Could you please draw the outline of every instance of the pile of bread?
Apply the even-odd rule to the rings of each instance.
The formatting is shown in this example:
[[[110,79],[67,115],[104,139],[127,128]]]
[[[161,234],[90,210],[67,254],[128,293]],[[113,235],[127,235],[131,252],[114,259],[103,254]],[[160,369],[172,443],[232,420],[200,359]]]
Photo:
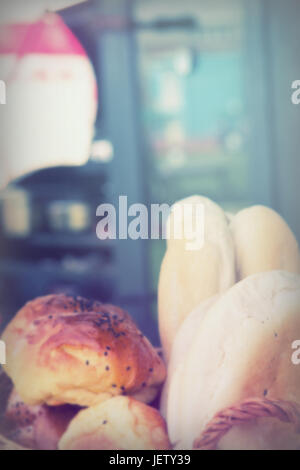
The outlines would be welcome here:
[[[203,210],[203,244],[194,250],[187,249],[195,220],[185,228],[186,220],[180,211],[172,210],[168,222],[169,237],[160,275],[158,296],[159,326],[164,359],[137,328],[128,314],[119,308],[63,295],[52,295],[29,302],[6,327],[2,338],[7,346],[7,363],[4,368],[13,385],[2,420],[5,425],[5,436],[27,448],[44,449],[116,449],[120,450],[163,449],[300,449],[300,367],[292,360],[294,343],[300,340],[300,256],[297,241],[284,220],[271,209],[260,206],[245,209],[235,215],[227,214],[216,204],[204,197],[194,196],[176,204],[173,209],[188,205],[193,208],[201,206]],[[173,236],[175,226],[182,229],[182,237]]]
[[[293,361],[294,347],[300,343],[300,256],[297,241],[284,220],[275,212],[267,207],[257,206],[245,209],[234,215],[224,213],[220,207],[206,198],[195,196],[177,203],[180,205],[202,205],[204,209],[204,242],[200,250],[186,250],[186,243],[191,234],[188,229],[182,239],[170,238],[161,269],[159,288],[159,322],[161,339],[168,368],[167,380],[164,386],[161,403],[161,411],[167,422],[170,442],[177,449],[300,449],[300,368],[299,361]],[[171,213],[168,227],[185,223],[178,210]],[[170,235],[176,232],[170,229]]]
[[[8,399],[2,420],[2,433],[11,440],[27,448],[47,450],[57,449],[68,450],[116,449],[121,450],[170,449],[165,423],[157,409],[146,404],[153,401],[166,376],[165,365],[157,352],[136,326],[128,314],[119,308],[87,300],[79,297],[75,298],[63,295],[51,295],[31,301],[21,309],[5,329],[2,337],[7,349],[7,359],[4,368],[14,386]]]

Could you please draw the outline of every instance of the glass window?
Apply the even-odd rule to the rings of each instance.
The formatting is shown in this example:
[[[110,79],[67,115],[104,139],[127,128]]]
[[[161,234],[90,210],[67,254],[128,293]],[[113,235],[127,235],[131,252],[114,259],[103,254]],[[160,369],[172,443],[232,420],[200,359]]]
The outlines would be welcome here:
[[[247,121],[243,73],[244,59],[243,47],[244,23],[242,1],[212,1],[197,2],[190,0],[179,2],[166,0],[159,2],[137,1],[137,17],[142,26],[137,34],[143,125],[148,148],[148,191],[150,202],[170,203],[193,194],[202,194],[213,199],[228,210],[236,210],[240,207],[251,204],[249,181],[249,153],[246,145]],[[153,241],[151,247],[154,283],[156,283],[165,243]]]

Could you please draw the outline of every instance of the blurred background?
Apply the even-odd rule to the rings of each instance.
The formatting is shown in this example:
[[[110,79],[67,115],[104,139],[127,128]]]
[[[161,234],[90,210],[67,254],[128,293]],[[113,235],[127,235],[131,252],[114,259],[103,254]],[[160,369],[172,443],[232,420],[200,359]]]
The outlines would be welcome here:
[[[0,196],[0,313],[6,320],[26,301],[40,295],[61,292],[90,297],[117,304],[128,310],[152,341],[158,342],[156,319],[156,292],[160,265],[166,242],[158,240],[98,240],[96,236],[96,207],[104,201],[118,205],[119,195],[128,195],[128,203],[170,203],[193,194],[202,194],[214,200],[230,212],[254,204],[265,204],[281,212],[300,240],[299,191],[300,169],[299,147],[300,107],[291,103],[291,83],[300,78],[299,46],[300,42],[300,0],[184,0],[89,0],[43,18],[41,10],[32,17],[5,20],[0,37],[0,79],[8,81],[7,104],[18,79],[23,93],[20,105],[20,93],[8,120],[9,107],[1,106],[3,140],[8,144],[1,147],[2,189]]]

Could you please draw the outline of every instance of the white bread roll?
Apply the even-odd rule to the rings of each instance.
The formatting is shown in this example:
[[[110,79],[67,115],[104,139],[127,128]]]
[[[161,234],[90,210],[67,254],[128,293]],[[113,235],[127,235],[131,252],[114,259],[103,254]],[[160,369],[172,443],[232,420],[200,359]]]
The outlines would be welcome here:
[[[226,290],[235,283],[235,269],[233,240],[225,213],[218,205],[206,198],[199,196],[194,196],[176,203],[173,207],[168,222],[168,231],[171,235],[169,240],[167,250],[161,268],[158,291],[159,328],[161,340],[166,360],[169,359],[172,344],[179,327],[188,314],[204,300]],[[190,237],[196,225],[196,209],[202,205],[204,218],[200,223],[204,224],[203,228],[204,244],[196,249],[189,250]],[[185,206],[193,207],[193,218],[191,223],[176,211]],[[181,229],[182,233],[181,239],[176,239],[172,234]]]
[[[252,274],[260,272],[275,270],[284,270],[290,272],[300,273],[300,257],[298,245],[294,235],[282,217],[273,210],[267,207],[261,206],[253,206],[239,212],[231,221],[231,228],[234,240],[236,253],[236,264],[238,280],[243,279]]]
[[[200,303],[200,305],[189,314],[183,322],[178,331],[173,342],[172,351],[168,367],[167,379],[164,384],[161,397],[160,405],[160,409],[162,416],[166,417],[169,391],[172,376],[180,368],[182,363],[184,363],[185,357],[189,348],[197,334],[206,313],[219,298],[222,295],[216,295]]]
[[[282,271],[274,271],[254,275],[238,283],[220,298],[204,315],[199,329],[179,366],[170,379],[166,416],[170,441],[178,449],[192,449],[194,442],[201,434],[210,420],[223,409],[250,398],[264,398],[289,401],[300,403],[300,367],[292,363],[292,343],[300,338],[300,276]],[[291,424],[285,424],[270,418],[236,427],[220,440],[218,449],[250,448],[255,449],[300,448],[300,436]]]
[[[165,450],[170,449],[170,443],[167,435],[165,422],[162,418],[157,410],[140,402],[128,397],[120,396],[105,401],[99,405],[91,407],[81,411],[71,422],[67,430],[60,440],[59,445],[59,450]]]

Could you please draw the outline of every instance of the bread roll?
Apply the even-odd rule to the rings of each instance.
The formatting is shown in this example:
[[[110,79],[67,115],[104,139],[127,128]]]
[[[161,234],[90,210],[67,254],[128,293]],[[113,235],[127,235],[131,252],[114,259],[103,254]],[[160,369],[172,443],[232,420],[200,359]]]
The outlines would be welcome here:
[[[138,393],[139,399],[152,400],[158,386],[164,381],[166,372],[163,362],[150,343],[137,328],[127,313],[116,307],[86,300],[79,297],[74,298],[63,295],[51,295],[34,300],[21,309],[5,330],[3,336],[7,349],[7,363],[4,369],[14,383],[16,389],[24,402],[29,405],[46,404],[53,406],[67,403],[82,406],[91,406],[113,396],[124,394],[133,396]]]
[[[284,220],[273,210],[267,207],[261,206],[254,206],[239,212],[231,221],[231,228],[234,240],[236,253],[236,264],[238,281],[250,275],[261,272],[275,270],[283,270],[291,272],[300,273],[300,257],[298,245],[294,235]]]
[[[49,407],[45,405],[27,406],[14,389],[11,394],[8,401],[5,416],[5,424],[12,439],[19,444],[27,448],[35,450],[56,450],[60,439],[66,430],[70,422],[78,412],[79,408],[69,405],[65,405],[57,407]]]
[[[178,331],[173,342],[172,351],[168,367],[167,379],[164,384],[161,396],[160,405],[160,410],[163,417],[166,418],[169,390],[173,375],[183,364],[188,350],[197,334],[205,315],[215,302],[219,299],[221,295],[216,295],[200,303],[200,305],[189,314],[183,322]]]
[[[159,327],[161,340],[165,357],[168,361],[172,344],[179,327],[188,314],[204,300],[218,293],[226,291],[235,281],[234,247],[226,216],[222,209],[216,204],[208,199],[200,196],[194,196],[183,200],[174,205],[168,221],[168,232],[170,236],[166,253],[161,268],[158,293]],[[203,206],[204,220],[200,221],[203,225],[204,244],[197,249],[189,250],[187,245],[196,225],[196,206]],[[175,211],[186,206],[192,207],[193,213],[192,223],[185,219],[183,215]],[[176,229],[183,234],[180,239],[176,239],[174,235]]]
[[[157,410],[131,398],[125,397],[115,397],[101,404],[82,411],[76,416],[70,424],[66,432],[61,439],[59,445],[59,450],[161,450],[170,449],[170,445],[166,430],[166,426],[164,421]]]
[[[300,338],[300,275],[279,271],[255,274],[247,278],[234,286],[218,300],[206,313],[184,359],[171,378],[168,397],[166,418],[171,442],[178,449],[192,449],[195,441],[201,434],[210,420],[223,409],[251,398],[264,398],[300,403],[300,367],[292,363],[292,343]],[[300,435],[293,425],[267,418],[234,428],[219,441],[219,449],[244,448],[260,449],[279,448],[300,448]]]

